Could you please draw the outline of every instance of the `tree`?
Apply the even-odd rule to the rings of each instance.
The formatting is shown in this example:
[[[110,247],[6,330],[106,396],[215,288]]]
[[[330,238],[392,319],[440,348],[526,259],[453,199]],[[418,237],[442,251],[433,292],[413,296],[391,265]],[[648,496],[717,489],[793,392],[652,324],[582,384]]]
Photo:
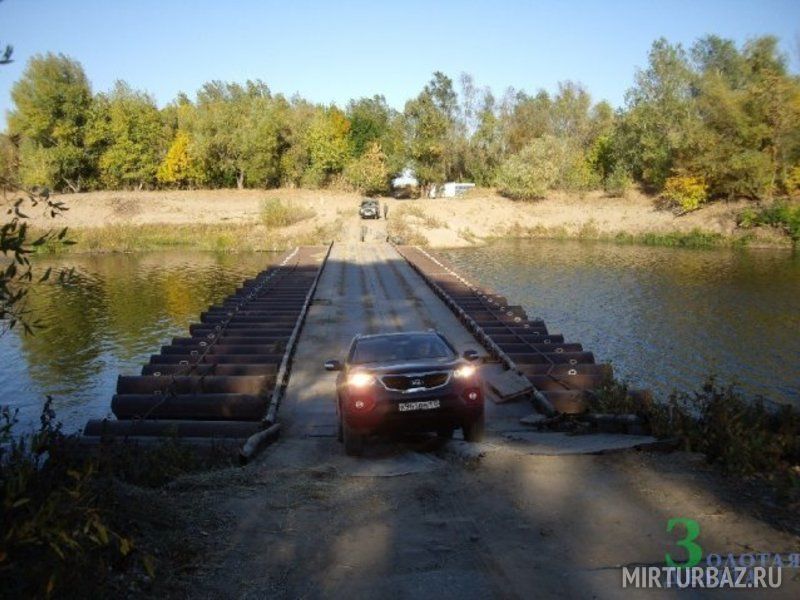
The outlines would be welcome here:
[[[484,92],[480,108],[476,109],[475,119],[477,124],[476,129],[470,138],[465,163],[465,168],[468,175],[473,181],[481,185],[493,185],[497,169],[502,158],[502,131],[500,127],[500,121],[495,111],[495,98],[487,88]]]
[[[785,59],[779,54],[775,37],[754,38],[740,53],[732,41],[710,36],[700,40],[691,51],[698,69],[695,97],[695,104],[704,125],[697,135],[697,151],[686,157],[683,166],[686,171],[701,175],[708,184],[710,196],[763,198],[771,196],[779,187],[788,192],[787,173],[800,153],[800,84],[786,72]]]
[[[29,321],[26,303],[31,284],[34,280],[34,270],[29,256],[40,246],[46,244],[67,245],[71,243],[66,237],[67,229],[49,230],[32,240],[27,223],[28,211],[37,209],[43,210],[54,218],[67,209],[63,202],[52,200],[47,189],[35,193],[24,189],[16,181],[16,148],[6,134],[0,137],[0,150],[2,157],[0,164],[0,190],[2,194],[2,203],[6,205],[8,218],[0,226],[0,253],[8,262],[0,271],[0,335],[20,324],[28,334],[39,323]],[[62,269],[58,274],[58,279],[64,283],[72,280],[74,272],[70,269]],[[0,65],[11,63],[12,47],[7,45],[0,61]],[[39,282],[47,281],[53,273],[49,268],[37,278]],[[17,99],[22,100],[24,105],[28,104],[18,91]]]
[[[237,129],[236,144],[240,148],[242,166],[246,181],[251,185],[258,185],[264,187],[273,187],[280,184],[281,176],[281,155],[286,150],[288,133],[285,116],[288,106],[285,100],[280,96],[276,98],[258,97],[250,98],[246,111],[243,116],[243,124]]]
[[[94,174],[94,158],[85,148],[84,135],[92,103],[92,96],[89,83],[80,64],[64,55],[47,54],[32,57],[21,79],[14,84],[11,94],[14,105],[8,116],[9,131],[20,138],[20,176],[24,184],[34,186],[48,186],[58,189],[68,188],[78,192]]]
[[[455,169],[455,156],[452,143],[455,132],[457,104],[457,97],[450,79],[440,72],[435,72],[433,77],[416,99],[408,101],[405,106],[404,115],[406,130],[408,155],[413,164],[416,175],[422,186],[426,187],[435,182],[442,182],[449,178]]]
[[[568,81],[559,83],[558,93],[554,96],[550,111],[551,115],[552,131],[555,136],[566,139],[582,148],[589,147],[592,125],[590,111],[592,107],[591,97],[584,87],[573,82]]]
[[[124,81],[117,81],[110,95],[100,94],[95,101],[86,141],[99,149],[99,162],[100,178],[105,187],[115,189],[130,187],[140,188],[153,185],[156,180],[156,173],[164,151],[164,129],[160,114],[153,99],[145,93],[134,91]]]
[[[303,180],[303,176],[308,167],[310,160],[307,131],[317,110],[315,106],[299,97],[295,96],[290,101],[286,111],[284,119],[287,131],[286,136],[286,142],[288,146],[282,154],[280,164],[282,184],[290,186],[300,186]]]
[[[359,157],[351,162],[345,167],[344,174],[347,181],[360,192],[369,195],[385,193],[388,189],[389,175],[386,157],[378,142],[372,142],[369,148]]]
[[[11,138],[8,135],[0,134],[0,180],[5,181],[16,181],[18,172],[18,149]]]
[[[321,108],[316,111],[305,133],[305,145],[308,150],[309,164],[303,176],[304,183],[316,187],[326,184],[331,176],[341,172],[344,168],[351,153],[348,135],[350,128],[350,123],[345,114],[334,106],[327,108]]]
[[[371,147],[374,142],[381,144],[385,142],[389,132],[390,123],[396,112],[387,105],[385,98],[381,95],[376,95],[371,98],[361,98],[357,100],[351,100],[348,105],[346,113],[350,126],[348,135],[354,157],[360,156]]]
[[[690,154],[699,122],[693,105],[693,75],[686,54],[681,45],[672,45],[662,38],[653,43],[649,56],[649,65],[647,69],[636,73],[635,84],[626,94],[627,110],[620,122],[616,137],[615,146],[626,167],[647,185],[660,189],[680,160]]]
[[[188,133],[180,130],[175,137],[163,161],[159,166],[156,177],[159,183],[182,188],[191,188],[203,182],[203,174],[198,161],[191,153],[190,146],[191,142]]]
[[[510,88],[506,93],[500,108],[500,125],[503,137],[504,150],[507,155],[515,154],[519,152],[532,141],[537,138],[554,133],[551,111],[552,107],[552,101],[547,91],[541,90],[534,96],[530,96],[523,92],[518,92]]]

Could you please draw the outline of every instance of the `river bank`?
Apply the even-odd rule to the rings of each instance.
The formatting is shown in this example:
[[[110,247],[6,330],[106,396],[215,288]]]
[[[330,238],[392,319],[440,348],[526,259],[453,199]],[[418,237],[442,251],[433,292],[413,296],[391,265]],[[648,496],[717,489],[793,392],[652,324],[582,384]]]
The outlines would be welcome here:
[[[359,194],[326,190],[277,189],[273,190],[223,190],[95,192],[59,196],[70,209],[54,222],[45,215],[30,215],[33,228],[41,229],[54,226],[67,226],[75,243],[70,252],[126,252],[177,247],[219,251],[279,250],[298,244],[312,244],[332,240],[340,242],[357,241],[367,226],[367,238],[380,239],[389,236],[398,240],[440,248],[470,247],[500,238],[543,238],[597,240],[654,245],[694,247],[724,246],[781,247],[792,245],[788,237],[769,227],[739,228],[736,220],[749,203],[745,201],[715,203],[679,218],[667,210],[658,210],[654,198],[634,191],[627,198],[610,198],[598,191],[583,195],[552,193],[548,198],[533,202],[512,201],[489,190],[479,190],[464,198],[405,200],[381,198],[388,208],[389,220],[361,221],[357,213]],[[279,203],[298,217],[297,222],[273,223],[264,204]]]

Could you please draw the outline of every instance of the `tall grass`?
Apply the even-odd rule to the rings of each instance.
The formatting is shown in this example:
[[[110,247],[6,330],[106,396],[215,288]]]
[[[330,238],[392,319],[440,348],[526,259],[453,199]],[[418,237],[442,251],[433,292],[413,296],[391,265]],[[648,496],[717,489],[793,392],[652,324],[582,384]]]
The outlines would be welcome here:
[[[308,207],[304,207],[291,202],[285,202],[277,198],[271,198],[263,201],[261,208],[261,222],[269,228],[275,228],[286,227],[307,219],[313,218],[317,214],[314,210]]]
[[[759,209],[747,209],[739,216],[739,226],[746,228],[758,225],[766,225],[779,229],[789,237],[795,245],[800,241],[800,203],[778,202],[770,206]]]
[[[691,393],[673,392],[666,402],[650,401],[643,402],[629,393],[626,383],[610,380],[592,400],[591,410],[616,414],[636,414],[642,417],[653,434],[659,437],[677,437],[685,449],[703,453],[709,462],[719,465],[726,473],[742,476],[761,476],[773,482],[783,501],[800,501],[800,412],[788,405],[777,405],[762,398],[748,399],[736,385],[720,385],[714,377],[709,377],[699,390]]]

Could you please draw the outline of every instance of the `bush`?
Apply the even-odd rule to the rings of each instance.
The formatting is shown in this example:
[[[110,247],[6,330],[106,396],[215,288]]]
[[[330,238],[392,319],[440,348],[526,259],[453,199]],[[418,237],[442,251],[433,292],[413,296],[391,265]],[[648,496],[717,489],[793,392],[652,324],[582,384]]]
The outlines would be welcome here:
[[[608,175],[605,179],[604,184],[604,189],[607,194],[612,197],[626,197],[633,185],[633,180],[631,176],[624,167],[617,165]]]
[[[754,226],[763,225],[771,226],[780,229],[789,236],[794,243],[800,242],[800,204],[784,202],[777,202],[774,205],[757,210],[753,209],[747,209],[739,216],[738,223],[740,227],[746,228]]]
[[[517,154],[507,159],[500,165],[495,183],[500,193],[514,199],[530,200],[544,197],[549,190],[556,189],[581,192],[597,188],[600,184],[600,177],[592,168],[583,152],[566,141],[550,136],[544,136],[536,139]]]
[[[567,146],[562,159],[562,163],[559,180],[557,187],[564,190],[572,192],[585,192],[601,187],[602,181],[600,176],[591,166],[584,155],[580,150]]]
[[[674,176],[667,179],[661,194],[662,198],[674,207],[679,208],[681,214],[697,210],[707,199],[707,184],[702,178],[691,176]]]
[[[344,176],[348,183],[361,193],[369,195],[381,194],[386,192],[388,188],[389,176],[386,157],[379,144],[373,142],[363,155],[353,160],[345,167]]]
[[[496,184],[500,193],[513,199],[527,200],[543,198],[550,189],[554,188],[559,181],[561,168],[563,163],[564,145],[559,139],[546,136],[535,140],[518,153],[505,160],[500,166],[496,180]]]
[[[261,210],[261,220],[264,225],[270,228],[274,228],[285,227],[310,218],[314,217],[316,213],[313,209],[297,206],[292,202],[285,203],[281,200],[276,198],[270,198],[263,202]]]
[[[35,433],[14,439],[10,431],[15,422],[15,414],[4,408],[0,417],[0,483],[2,487],[1,520],[3,536],[0,540],[0,588],[11,597],[39,597],[67,594],[79,589],[90,595],[91,587],[100,586],[113,566],[118,566],[133,549],[132,540],[112,530],[106,509],[113,503],[109,489],[97,480],[97,463],[75,454],[75,438],[64,435],[56,422],[49,398],[42,415],[40,429]]]
[[[786,189],[789,195],[794,196],[800,196],[800,165],[796,165],[791,169],[787,175],[786,180]]]
[[[718,384],[714,377],[709,377],[699,390],[690,394],[673,392],[667,402],[648,401],[642,402],[630,394],[626,384],[614,380],[608,381],[592,400],[591,410],[616,414],[637,414],[642,417],[654,436],[679,438],[685,449],[703,453],[709,462],[715,463],[728,473],[763,476],[782,486],[788,481],[792,484],[787,487],[795,497],[800,489],[797,467],[800,462],[800,413],[791,406],[769,404],[760,397],[750,401],[735,385],[723,386]]]

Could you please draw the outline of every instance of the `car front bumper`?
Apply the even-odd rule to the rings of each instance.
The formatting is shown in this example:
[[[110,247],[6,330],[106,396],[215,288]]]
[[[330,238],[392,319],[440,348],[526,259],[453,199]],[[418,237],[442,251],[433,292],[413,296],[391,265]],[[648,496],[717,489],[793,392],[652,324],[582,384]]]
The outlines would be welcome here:
[[[434,431],[461,427],[476,421],[484,414],[484,400],[481,386],[476,383],[461,387],[447,386],[443,388],[407,394],[378,390],[372,390],[346,394],[342,399],[342,419],[355,433],[364,435],[410,431]],[[401,411],[399,407],[400,403],[423,403],[435,400],[439,402],[439,408],[426,408]],[[357,409],[354,404],[360,399],[367,404],[368,409]],[[477,393],[477,399],[471,401],[468,397],[470,393]]]

